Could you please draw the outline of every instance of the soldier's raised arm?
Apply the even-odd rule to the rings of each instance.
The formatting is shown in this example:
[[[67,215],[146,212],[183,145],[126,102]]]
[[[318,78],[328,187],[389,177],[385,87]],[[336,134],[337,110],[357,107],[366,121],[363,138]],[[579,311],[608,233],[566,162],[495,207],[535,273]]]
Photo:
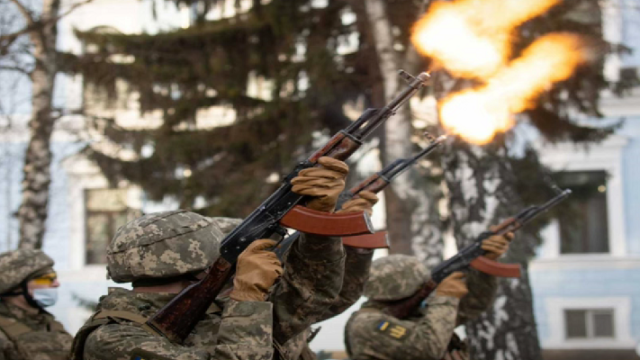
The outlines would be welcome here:
[[[481,272],[471,268],[467,274],[467,285],[470,292],[460,301],[457,323],[463,324],[478,317],[483,312],[489,309],[492,305],[494,301],[497,289],[497,281],[495,277]],[[483,241],[482,248],[487,251],[485,256],[492,260],[496,260],[508,251],[510,242],[514,237],[514,233],[507,233],[504,235],[494,235]]]
[[[284,274],[279,283],[273,290],[270,299],[274,305],[275,318],[274,329],[274,338],[282,345],[321,319],[326,310],[334,303],[342,287],[345,256],[341,238],[302,234],[300,238],[292,245],[284,261]],[[325,212],[333,212],[339,195],[344,189],[344,180],[348,172],[348,167],[344,162],[330,158],[321,158],[319,162],[322,166],[303,170],[292,181],[294,192],[314,198],[306,206],[312,209]]]

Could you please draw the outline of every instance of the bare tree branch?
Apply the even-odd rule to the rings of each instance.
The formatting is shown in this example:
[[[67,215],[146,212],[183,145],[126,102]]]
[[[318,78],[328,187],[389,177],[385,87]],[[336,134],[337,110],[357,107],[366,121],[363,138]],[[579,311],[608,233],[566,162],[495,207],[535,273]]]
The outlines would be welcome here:
[[[44,21],[34,21],[32,22],[28,20],[30,24],[22,29],[18,31],[8,34],[0,35],[0,49],[8,47],[18,37],[26,34],[41,27],[53,22],[56,22],[67,16],[80,7],[92,2],[94,0],[86,0],[76,3],[69,7],[66,11],[55,17],[51,19]],[[9,0],[17,4],[20,4],[18,0]],[[11,43],[8,44],[2,44],[7,41]],[[25,8],[25,12],[29,10]]]
[[[0,71],[9,71],[18,72],[28,76],[31,73],[26,69],[22,68],[18,66],[14,66],[0,65]]]
[[[26,6],[18,0],[10,0],[18,9],[25,19],[30,26],[31,26],[35,25],[36,21],[33,16],[30,10],[26,8]]]

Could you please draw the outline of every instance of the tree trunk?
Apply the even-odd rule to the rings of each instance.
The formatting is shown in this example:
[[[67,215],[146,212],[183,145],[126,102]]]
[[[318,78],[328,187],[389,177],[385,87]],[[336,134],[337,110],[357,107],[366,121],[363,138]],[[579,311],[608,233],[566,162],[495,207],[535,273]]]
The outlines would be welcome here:
[[[411,168],[404,174],[393,181],[385,191],[387,226],[391,242],[390,253],[415,254],[427,262],[429,266],[435,265],[441,260],[443,245],[438,224],[434,227],[433,222],[439,220],[437,214],[437,200],[440,196],[438,186],[429,186],[425,180],[421,179],[419,173],[415,168]],[[413,49],[407,50],[405,56],[400,56],[394,49],[394,41],[391,27],[383,0],[364,0],[364,10],[371,36],[370,43],[375,44],[379,73],[383,83],[385,103],[391,100],[405,85],[397,74],[398,70],[404,69],[410,72],[416,71],[419,57]],[[409,157],[416,151],[411,140],[413,133],[411,108],[407,105],[385,123],[384,139],[381,154],[383,167],[396,159]],[[374,104],[379,107],[384,104]]]
[[[518,211],[523,206],[513,190],[513,173],[504,171],[497,163],[505,156],[501,151],[493,152],[489,149],[458,143],[444,156],[445,178],[449,189],[451,221],[456,239],[459,247],[466,245],[491,224],[495,224]],[[522,230],[517,235],[504,262],[519,263],[523,266],[523,276],[519,279],[500,279],[496,300],[492,308],[478,318],[466,324],[473,359],[484,360],[502,359],[507,360],[541,360],[541,355],[539,341],[533,311],[532,294],[527,270],[527,262],[533,255],[535,239]]]
[[[57,25],[55,19],[58,15],[60,8],[60,0],[44,0],[41,20],[42,26],[29,33],[30,39],[33,46],[34,68],[30,76],[32,83],[32,116],[29,123],[30,139],[26,150],[22,188],[22,202],[18,212],[18,216],[20,224],[20,248],[41,248],[46,224],[51,175],[50,170],[52,159],[50,143],[55,121],[52,111],[53,94],[57,70],[56,53]]]

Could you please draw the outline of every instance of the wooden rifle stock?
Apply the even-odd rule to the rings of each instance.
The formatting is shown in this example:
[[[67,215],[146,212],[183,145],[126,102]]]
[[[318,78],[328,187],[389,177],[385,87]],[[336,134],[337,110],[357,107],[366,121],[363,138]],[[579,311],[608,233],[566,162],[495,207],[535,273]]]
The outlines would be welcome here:
[[[403,319],[411,315],[430,294],[437,288],[438,284],[432,279],[431,279],[420,288],[415,294],[408,298],[388,303],[388,306],[384,310],[384,312],[399,319]]]
[[[198,282],[191,285],[185,289],[145,323],[150,327],[173,342],[180,343],[186,338],[195,326],[202,318],[232,274],[233,265],[227,261],[222,257],[219,257],[207,271],[207,276]]]

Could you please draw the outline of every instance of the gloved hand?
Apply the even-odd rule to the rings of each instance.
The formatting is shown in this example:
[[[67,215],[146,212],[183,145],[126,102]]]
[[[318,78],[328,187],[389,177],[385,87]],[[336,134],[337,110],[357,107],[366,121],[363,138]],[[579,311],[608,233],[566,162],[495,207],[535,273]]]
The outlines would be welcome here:
[[[345,202],[342,207],[337,213],[345,213],[365,211],[370,217],[372,214],[372,208],[379,200],[375,193],[368,191],[362,191],[358,194],[359,198],[351,199]]]
[[[460,272],[454,272],[440,283],[436,289],[436,295],[441,296],[446,296],[455,297],[459,299],[465,296],[468,292],[468,290],[464,273]]]
[[[311,209],[324,212],[333,212],[339,195],[344,190],[345,184],[344,180],[348,173],[349,169],[345,162],[328,157],[320,157],[317,162],[322,166],[305,169],[299,172],[298,176],[292,179],[291,184],[293,185],[292,190],[296,194],[309,196],[314,198],[308,202],[306,206]]]
[[[486,251],[485,257],[486,257],[492,260],[496,260],[501,256],[508,251],[509,245],[514,236],[513,232],[509,232],[504,235],[495,235],[490,237],[486,239],[482,242],[481,248]],[[489,229],[494,232],[498,227],[493,226]]]
[[[270,287],[274,284],[278,277],[282,275],[283,271],[281,263],[273,252],[269,251],[277,242],[267,239],[261,239],[253,242],[239,255],[236,266],[236,273],[234,281],[234,287],[229,298],[239,301],[265,301],[267,295]]]

